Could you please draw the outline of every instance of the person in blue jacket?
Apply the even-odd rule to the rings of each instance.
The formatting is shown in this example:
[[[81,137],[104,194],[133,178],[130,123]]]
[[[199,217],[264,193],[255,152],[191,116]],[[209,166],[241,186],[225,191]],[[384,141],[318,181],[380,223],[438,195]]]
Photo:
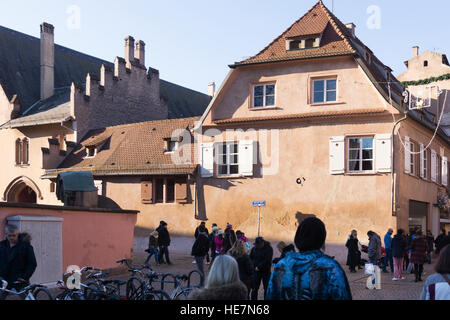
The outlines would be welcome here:
[[[384,238],[385,252],[385,256],[384,263],[382,271],[385,273],[388,273],[387,269],[387,265],[390,264],[391,272],[392,274],[394,271],[393,258],[392,251],[392,247],[391,242],[392,244],[392,239],[393,229],[389,228]]]
[[[337,261],[323,253],[321,250],[324,246],[326,237],[326,231],[325,226],[320,219],[314,217],[305,219],[299,226],[295,238],[295,244],[300,252],[288,252],[284,258],[275,267],[270,279],[266,297],[267,300],[352,300],[352,296],[349,284],[345,273]]]

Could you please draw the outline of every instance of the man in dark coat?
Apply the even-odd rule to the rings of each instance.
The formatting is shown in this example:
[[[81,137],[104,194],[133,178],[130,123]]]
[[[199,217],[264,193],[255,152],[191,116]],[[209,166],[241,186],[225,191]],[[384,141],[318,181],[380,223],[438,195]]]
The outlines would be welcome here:
[[[19,234],[18,228],[13,225],[7,225],[6,230],[6,240],[0,242],[0,277],[8,282],[7,290],[14,288],[19,290],[28,283],[37,266],[34,250],[30,243],[31,237],[27,234]],[[14,284],[21,281],[22,285]]]
[[[411,244],[411,263],[414,264],[415,282],[422,281],[423,266],[426,260],[426,256],[428,245],[426,239],[422,234],[421,229],[415,233],[414,239]]]
[[[442,242],[446,236],[446,232],[445,229],[442,229],[441,232],[436,238],[434,242],[435,243],[436,251],[435,251],[438,256],[442,247],[443,249]]]
[[[405,255],[407,252],[407,240],[404,236],[404,229],[398,229],[397,233],[392,240],[391,247],[392,245],[392,252],[394,263],[394,278],[391,280],[395,281],[404,279],[403,274],[403,262]]]
[[[195,259],[198,269],[202,275],[200,286],[203,286],[204,280],[205,275],[203,267],[203,260],[206,254],[208,253],[210,245],[209,244],[208,234],[205,232],[200,232],[197,237],[195,242],[194,243],[192,248],[191,255],[195,257]]]
[[[253,286],[251,296],[251,300],[257,300],[259,288],[262,280],[264,289],[264,297],[266,297],[266,293],[271,274],[271,266],[273,255],[273,249],[268,241],[265,241],[263,237],[258,237],[255,241],[254,246],[250,253],[250,257],[255,268]]]
[[[167,229],[167,224],[165,221],[161,221],[159,227],[155,230],[158,232],[159,238],[158,236],[159,255],[158,259],[160,264],[164,263],[163,255],[165,256],[166,262],[168,265],[172,265],[169,258],[169,254],[168,247],[170,246],[170,242],[171,242],[169,233]]]

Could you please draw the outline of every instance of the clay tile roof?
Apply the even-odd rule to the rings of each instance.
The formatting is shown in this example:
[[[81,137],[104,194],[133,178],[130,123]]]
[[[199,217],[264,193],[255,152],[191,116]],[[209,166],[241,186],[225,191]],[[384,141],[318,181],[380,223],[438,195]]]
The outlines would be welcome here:
[[[195,121],[199,121],[200,117],[154,121],[103,128],[89,131],[81,142],[61,164],[58,168],[61,171],[86,170],[98,175],[117,174],[192,174],[195,170],[193,144],[188,141],[191,154],[191,162],[172,161],[172,154],[165,153],[165,143],[164,138],[171,137],[176,130],[193,129]],[[98,148],[96,157],[86,158],[86,147],[94,146]],[[174,135],[176,141],[183,132]]]
[[[282,34],[260,52],[254,56],[243,61],[235,63],[235,66],[259,63],[320,57],[346,55],[350,55],[357,52],[348,39],[349,33],[347,29],[325,6],[320,0],[314,7],[292,25]],[[297,37],[309,36],[312,35],[322,35],[320,46],[317,48],[312,48],[290,51],[286,51],[286,40],[290,38]]]

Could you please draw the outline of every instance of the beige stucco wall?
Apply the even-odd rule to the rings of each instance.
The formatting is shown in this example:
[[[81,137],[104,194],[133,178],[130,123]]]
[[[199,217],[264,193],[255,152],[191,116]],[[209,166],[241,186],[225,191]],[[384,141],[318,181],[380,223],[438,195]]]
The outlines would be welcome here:
[[[408,69],[397,77],[399,81],[414,81],[424,79],[431,77],[436,77],[440,76],[444,74],[450,73],[450,66],[443,64],[442,58],[442,54],[430,51],[426,51],[421,54],[408,60]],[[428,61],[428,67],[424,67],[424,61]]]
[[[72,131],[62,127],[58,124],[15,129],[6,129],[0,130],[0,144],[3,148],[3,155],[0,159],[0,166],[1,170],[0,179],[0,189],[2,202],[7,200],[3,199],[5,191],[10,183],[15,179],[24,176],[32,180],[38,187],[42,195],[42,199],[37,198],[37,203],[42,204],[62,204],[56,198],[56,194],[50,192],[50,180],[42,180],[40,177],[46,172],[43,168],[43,154],[41,148],[49,148],[49,143],[48,139],[57,134],[66,134],[67,141],[73,141],[74,136]],[[29,166],[16,166],[15,161],[15,142],[18,138],[22,139],[26,137],[29,139]],[[56,152],[55,158],[63,160]]]

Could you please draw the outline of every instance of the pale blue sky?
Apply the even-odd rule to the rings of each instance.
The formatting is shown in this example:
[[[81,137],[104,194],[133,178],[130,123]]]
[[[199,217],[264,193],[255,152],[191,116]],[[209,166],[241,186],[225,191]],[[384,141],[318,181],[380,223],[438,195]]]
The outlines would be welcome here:
[[[174,0],[157,1],[149,0],[130,0],[126,1],[106,0],[16,0],[12,1],[0,0],[0,25],[39,37],[39,24],[44,21],[55,25],[55,43],[113,62],[115,56],[123,56],[124,38],[128,35],[134,36],[136,40],[143,40],[147,43],[146,65],[160,70],[161,78],[206,93],[208,82],[215,81],[219,86],[229,70],[228,65],[257,53],[285,30],[315,4],[317,0],[230,0],[224,1],[192,0],[188,1]],[[412,46],[419,45],[421,52],[429,49],[450,55],[450,43],[448,39],[450,31],[450,22],[448,15],[450,4],[449,0],[402,0],[334,0],[334,13],[343,23],[354,22],[357,27],[356,32],[358,37],[369,46],[378,58],[393,69],[396,76],[405,70],[404,61],[410,58]],[[367,22],[372,23],[375,11],[366,12],[373,5],[379,7],[380,17],[379,29],[368,28]],[[78,29],[76,16],[67,12],[74,5],[80,10]],[[331,9],[331,0],[323,1]]]

